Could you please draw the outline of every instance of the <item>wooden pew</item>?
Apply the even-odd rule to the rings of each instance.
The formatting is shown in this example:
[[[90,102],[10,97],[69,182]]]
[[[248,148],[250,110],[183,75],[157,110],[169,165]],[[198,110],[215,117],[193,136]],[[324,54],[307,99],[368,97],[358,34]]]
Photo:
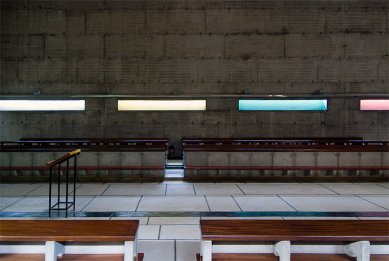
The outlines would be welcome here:
[[[0,260],[36,260],[55,261],[59,256],[60,260],[121,260],[130,261],[143,259],[143,254],[137,254],[136,247],[136,236],[139,224],[138,220],[117,220],[113,221],[109,220],[0,220]]]
[[[317,144],[321,145],[330,144],[339,144],[350,143],[360,141],[364,139],[361,137],[255,137],[251,138],[182,138],[182,145],[231,145],[262,144],[301,144],[299,145],[308,144]]]
[[[389,221],[365,220],[201,220],[200,224],[202,236],[201,255],[197,255],[197,260],[207,261],[216,260],[276,260],[285,261],[294,260],[298,261],[313,260],[355,260],[359,261],[378,260],[389,260]]]
[[[42,166],[44,163],[55,158],[64,153],[76,149],[81,149],[84,155],[78,160],[79,181],[117,182],[118,181],[128,182],[135,181],[139,182],[158,181],[162,181],[164,177],[164,173],[168,141],[167,139],[152,138],[148,139],[111,138],[75,139],[36,139],[26,138],[19,141],[10,142],[0,141],[0,176],[3,182],[25,181],[43,182],[48,180],[48,171],[46,166]]]
[[[244,140],[237,140],[233,142],[222,140],[218,142],[212,140],[212,145],[200,140],[193,143],[187,143],[183,145],[185,161],[185,179],[191,181],[200,181],[207,180],[216,181],[220,180],[253,181],[279,180],[288,181],[324,181],[328,180],[382,181],[387,180],[389,167],[388,163],[389,141],[383,141],[350,140],[340,143],[335,143],[331,141],[320,140],[320,144],[315,141],[289,140]]]

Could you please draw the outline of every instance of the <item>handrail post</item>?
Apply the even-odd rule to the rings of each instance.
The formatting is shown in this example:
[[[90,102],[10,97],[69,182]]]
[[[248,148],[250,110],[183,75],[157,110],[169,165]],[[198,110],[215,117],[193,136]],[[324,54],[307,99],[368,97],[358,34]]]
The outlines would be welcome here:
[[[73,203],[74,201],[73,207],[73,211],[75,211],[75,205],[76,189],[77,173],[77,155],[79,154],[75,154],[74,159],[74,163],[73,180]]]
[[[69,159],[67,159],[66,164],[66,208],[65,212],[66,211],[65,215],[66,219],[68,215],[68,207],[67,209],[68,203],[68,195],[69,191],[68,187],[69,183]]]
[[[50,167],[49,176],[49,219],[51,216],[51,205],[52,189],[52,167]]]
[[[57,193],[58,191],[57,200],[58,200],[57,203],[57,209],[59,213],[60,207],[60,198],[61,192],[60,194],[61,187],[60,189],[61,179],[61,162],[58,166],[58,180]]]
[[[65,210],[65,217],[68,218],[68,209],[73,206],[73,211],[75,211],[75,201],[77,173],[77,159],[76,161],[77,156],[81,151],[80,149],[70,152],[55,160],[47,163],[50,169],[49,184],[49,217],[51,217],[51,210],[57,210],[59,215],[59,210]],[[58,192],[57,199],[57,203],[52,206],[52,196],[53,168],[58,166],[58,176],[57,180],[58,184],[57,188]],[[71,158],[74,158],[74,169],[73,175],[74,173],[73,186],[73,201],[69,203],[69,183],[70,161]],[[66,183],[65,192],[65,201],[61,201],[61,164],[66,161],[66,171],[65,175],[66,175],[65,179]],[[62,208],[61,205],[66,205]]]

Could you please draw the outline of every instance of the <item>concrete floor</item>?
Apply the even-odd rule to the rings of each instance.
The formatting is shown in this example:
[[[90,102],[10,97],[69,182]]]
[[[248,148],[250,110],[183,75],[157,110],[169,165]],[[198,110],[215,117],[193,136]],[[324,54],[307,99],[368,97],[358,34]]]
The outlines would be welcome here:
[[[266,216],[252,217],[246,218],[288,219],[385,219],[389,211],[389,183],[328,183],[324,184],[278,183],[194,183],[169,182],[156,184],[120,184],[116,183],[98,184],[77,184],[76,193],[77,197],[76,212],[91,214],[86,217],[69,217],[73,219],[139,219],[141,223],[138,234],[140,252],[145,252],[145,261],[159,260],[172,261],[188,261],[195,260],[195,254],[200,251],[200,239],[199,220],[203,218],[230,218],[229,215],[266,212],[273,213]],[[46,218],[30,216],[28,212],[47,213],[48,209],[48,184],[0,184],[0,213],[5,218],[12,218],[6,214],[18,213],[19,218],[29,219]],[[140,213],[142,217],[120,216],[111,214],[107,216],[92,216],[96,213],[119,213],[123,212],[131,214]],[[344,216],[334,217],[336,213],[342,212]],[[198,213],[209,213],[209,217],[204,217]],[[213,212],[218,212],[218,217],[212,217]],[[309,213],[305,216],[298,216],[299,213]],[[369,213],[369,217],[364,217],[363,213]],[[224,212],[224,216],[220,217],[220,212]],[[319,216],[327,212],[327,216]]]

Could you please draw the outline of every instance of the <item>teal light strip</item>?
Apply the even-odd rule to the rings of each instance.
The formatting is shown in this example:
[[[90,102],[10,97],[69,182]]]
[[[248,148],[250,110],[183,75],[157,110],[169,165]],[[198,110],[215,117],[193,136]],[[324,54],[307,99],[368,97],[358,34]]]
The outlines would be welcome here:
[[[327,100],[325,99],[314,100],[308,99],[302,100],[304,99],[292,100],[281,99],[279,100],[268,99],[266,100],[239,100],[239,110],[242,111],[327,111]]]

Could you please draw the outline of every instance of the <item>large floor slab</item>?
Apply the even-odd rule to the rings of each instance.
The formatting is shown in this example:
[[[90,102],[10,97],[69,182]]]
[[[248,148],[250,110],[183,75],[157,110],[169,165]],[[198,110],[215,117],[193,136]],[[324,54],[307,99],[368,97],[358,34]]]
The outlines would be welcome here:
[[[167,195],[195,195],[193,184],[167,184],[166,196]]]
[[[0,211],[7,207],[11,206],[12,205],[16,202],[24,198],[20,197],[0,197]]]
[[[164,224],[168,225],[173,225],[182,224],[186,225],[190,224],[194,225],[199,223],[200,218],[198,217],[150,217],[148,223],[149,224],[153,224],[160,225]]]
[[[49,203],[48,197],[37,196],[35,197],[28,197],[24,198],[8,207],[4,209],[1,210],[4,212],[44,212],[48,211],[49,207],[48,205]],[[76,200],[76,211],[80,211],[90,202],[92,198],[90,197],[78,197]],[[54,204],[57,201],[53,201]]]
[[[166,185],[164,184],[151,183],[147,184],[131,183],[122,183],[124,184],[112,183],[114,184],[110,184],[109,188],[105,191],[103,195],[122,195],[126,196],[135,195],[165,195],[166,191]]]
[[[140,225],[138,229],[138,233],[137,236],[139,240],[147,239],[148,240],[155,240],[159,239],[160,226],[158,225]]]
[[[296,211],[293,208],[280,198],[277,196],[234,196],[235,199],[238,204],[242,210],[243,211]]]
[[[335,192],[339,194],[389,194],[389,189],[374,183],[322,183],[322,185]]]
[[[25,195],[29,196],[48,196],[49,194],[49,188],[50,188],[49,184],[45,183],[44,184],[40,184],[40,186]],[[52,195],[57,195],[58,193],[58,183],[53,183],[52,186]],[[61,183],[60,186],[60,194],[63,195],[66,193],[66,185],[65,183]],[[71,182],[68,186],[68,193],[71,195],[74,189],[74,186]],[[81,185],[77,184],[76,184],[76,189]]]
[[[81,184],[76,190],[76,195],[88,196],[92,196],[101,195],[105,192],[110,185],[108,184]]]
[[[82,211],[90,212],[94,212],[119,211],[135,211],[140,199],[140,197],[136,196],[126,196],[128,197],[120,196],[100,196],[94,198]]]
[[[21,196],[27,194],[32,191],[38,188],[44,184],[16,184],[0,183],[0,197],[9,196]]]
[[[241,210],[236,202],[232,196],[206,196],[207,201],[211,211],[231,211],[235,212],[237,211],[241,211]]]
[[[261,195],[262,194],[267,194],[272,195],[276,194],[280,195],[285,194],[313,195],[328,194],[335,194],[334,192],[318,184],[311,184],[289,183],[252,183],[250,184],[239,184],[238,186],[242,189],[244,193],[248,195],[253,194]]]
[[[379,206],[384,208],[388,210],[389,210],[389,196],[385,195],[371,195],[365,196],[367,195],[361,195],[360,197]]]
[[[163,225],[162,224],[161,229],[160,239],[187,239],[187,240],[191,239],[195,239],[200,240],[201,238],[201,234],[199,225]]]
[[[176,243],[176,261],[195,261],[196,259],[196,254],[201,252],[200,251],[200,241],[198,240],[177,240]]]
[[[201,196],[170,196],[160,197],[148,196],[144,196],[141,200],[137,210],[140,211],[209,211],[209,209],[206,202],[205,197]]]
[[[143,261],[175,261],[175,244],[174,240],[139,240],[138,246],[138,252],[141,253],[145,253]]]
[[[384,187],[389,189],[389,182],[380,182],[382,183],[377,183],[377,185]]]
[[[354,211],[352,212],[371,211],[387,211],[385,209],[367,201],[361,198],[353,196],[348,196],[339,195],[335,196],[281,196],[282,198],[299,211],[320,211],[324,212],[328,211],[331,212],[335,211],[342,212],[347,212]]]
[[[199,183],[194,185],[196,195],[236,195],[234,194],[240,195],[244,193],[239,189],[235,183],[216,183],[218,184],[210,183]]]

